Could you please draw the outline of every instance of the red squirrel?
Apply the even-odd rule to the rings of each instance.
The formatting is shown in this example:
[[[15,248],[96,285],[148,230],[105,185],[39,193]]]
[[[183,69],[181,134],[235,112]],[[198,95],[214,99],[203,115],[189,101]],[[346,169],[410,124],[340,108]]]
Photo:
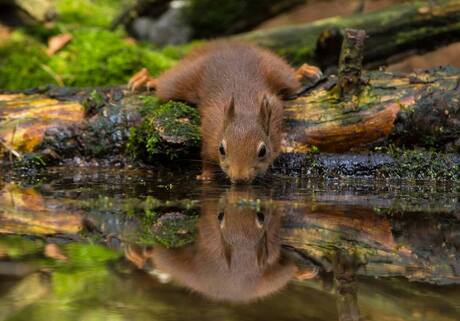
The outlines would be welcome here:
[[[131,245],[125,248],[125,257],[139,268],[143,269],[147,266],[153,267],[153,272],[164,280],[173,280],[179,284],[214,300],[236,302],[249,302],[276,292],[284,287],[293,278],[300,280],[315,278],[319,272],[318,267],[283,250],[279,236],[281,225],[281,214],[278,209],[271,207],[243,205],[240,200],[252,199],[255,195],[250,191],[230,189],[221,199],[203,199],[200,217],[197,224],[197,235],[194,242],[184,247],[172,249],[157,245],[144,249]]]
[[[202,151],[202,174],[196,178],[210,181],[213,177],[213,164],[220,164],[221,169],[225,172],[233,183],[249,183],[259,174],[264,173],[278,155],[280,151],[282,130],[283,98],[295,95],[301,88],[300,80],[304,78],[312,80],[321,78],[321,72],[315,67],[304,65],[296,71],[284,60],[270,51],[242,42],[230,40],[231,41],[214,41],[192,51],[174,67],[155,79],[150,77],[145,69],[133,76],[129,83],[131,90],[143,87],[156,88],[156,95],[162,100],[181,100],[198,106],[201,119]]]

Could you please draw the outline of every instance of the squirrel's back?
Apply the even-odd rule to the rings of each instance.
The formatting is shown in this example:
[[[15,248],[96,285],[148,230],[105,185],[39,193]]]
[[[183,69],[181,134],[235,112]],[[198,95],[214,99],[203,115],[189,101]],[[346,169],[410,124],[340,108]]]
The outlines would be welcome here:
[[[230,95],[234,95],[236,99],[253,100],[258,91],[267,91],[276,94],[292,94],[300,85],[296,78],[294,69],[281,58],[266,50],[247,43],[236,41],[213,41],[192,51],[174,67],[159,77],[158,81],[157,92],[158,97],[164,100],[181,99],[197,104],[204,100],[226,99]],[[239,105],[237,100],[235,105]]]

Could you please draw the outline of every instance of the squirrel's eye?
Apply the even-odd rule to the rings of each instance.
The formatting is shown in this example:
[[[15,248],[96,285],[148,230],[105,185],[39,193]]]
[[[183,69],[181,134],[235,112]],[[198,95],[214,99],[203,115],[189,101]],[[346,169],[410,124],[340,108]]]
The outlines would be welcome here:
[[[262,229],[264,225],[265,215],[261,212],[257,212],[257,214],[255,222],[256,226],[260,229]]]
[[[265,215],[261,212],[257,212],[257,218],[260,223],[263,223],[265,219]]]
[[[223,156],[225,156],[225,149],[223,144],[221,143],[219,146],[219,153]]]
[[[262,143],[259,148],[258,151],[258,157],[260,158],[264,158],[266,156],[267,152],[267,150],[265,144]]]
[[[224,212],[220,212],[218,215],[218,219],[220,223],[223,219],[224,217]]]

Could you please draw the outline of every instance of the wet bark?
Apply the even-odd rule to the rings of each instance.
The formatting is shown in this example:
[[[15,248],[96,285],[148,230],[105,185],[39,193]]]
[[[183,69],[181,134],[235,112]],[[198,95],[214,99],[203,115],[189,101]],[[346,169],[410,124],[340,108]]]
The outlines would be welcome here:
[[[357,14],[347,17],[336,17],[298,26],[289,26],[252,32],[239,36],[242,38],[270,48],[298,64],[308,62],[318,65],[323,69],[330,68],[338,63],[344,28],[364,29],[369,36],[364,47],[364,63],[366,67],[377,67],[403,58],[407,56],[432,50],[447,43],[458,41],[460,37],[459,21],[460,17],[460,6],[457,0],[440,0],[431,5],[429,1],[412,2],[390,7],[380,11],[362,14]]]
[[[341,100],[336,85],[336,78],[331,77],[294,100],[286,102],[285,113],[283,155],[277,163],[276,171],[306,175],[325,174],[340,176],[399,177],[428,178],[444,173],[440,178],[458,177],[458,157],[427,152],[407,154],[397,152],[381,155],[350,154],[350,151],[375,151],[378,146],[403,147],[413,148],[419,146],[444,151],[458,152],[460,127],[460,70],[446,67],[409,74],[394,74],[383,72],[369,72],[363,74],[364,83],[360,94]],[[5,162],[38,156],[40,160],[48,164],[64,162],[75,157],[104,164],[124,162],[128,153],[127,146],[131,129],[139,125],[143,118],[141,114],[145,99],[150,93],[132,94],[120,87],[116,88],[82,90],[69,88],[48,88],[26,93],[4,93],[0,95],[0,146]],[[191,143],[191,137],[178,137],[164,126],[154,122],[159,131],[159,141],[173,151],[179,151],[187,157],[197,155],[198,145]],[[343,156],[308,153],[309,151],[349,153]],[[400,166],[411,160],[411,166]]]
[[[361,75],[362,71],[363,49],[366,34],[364,30],[348,29],[345,32],[345,36],[343,42],[339,61],[338,80],[339,95],[341,99],[349,98],[355,95],[359,95],[361,90],[362,80]]]

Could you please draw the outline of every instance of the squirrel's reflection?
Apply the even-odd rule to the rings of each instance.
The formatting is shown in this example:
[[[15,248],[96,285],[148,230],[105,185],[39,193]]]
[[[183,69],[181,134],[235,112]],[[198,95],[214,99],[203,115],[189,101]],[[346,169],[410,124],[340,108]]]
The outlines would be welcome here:
[[[177,249],[169,249],[158,245],[148,248],[141,248],[130,245],[125,250],[126,257],[140,268],[150,265],[157,275],[170,278],[179,284],[215,300],[239,302],[247,302],[270,294],[282,288],[293,277],[303,279],[316,277],[318,270],[317,266],[288,249],[282,249],[279,238],[281,216],[276,209],[257,201],[252,189],[232,187],[219,199],[202,199],[202,209],[198,224],[198,231],[195,241],[190,245]]]

